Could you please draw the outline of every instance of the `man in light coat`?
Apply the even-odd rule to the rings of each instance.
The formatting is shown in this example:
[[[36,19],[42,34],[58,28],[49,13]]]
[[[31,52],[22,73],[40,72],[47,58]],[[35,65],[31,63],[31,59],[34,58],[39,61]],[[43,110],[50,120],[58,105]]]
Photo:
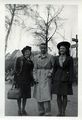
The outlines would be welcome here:
[[[51,102],[50,104],[51,98],[51,76],[53,65],[53,57],[47,53],[46,44],[44,43],[43,42],[40,46],[40,48],[41,54],[40,54],[35,57],[34,68],[34,77],[36,82],[37,82],[39,83],[35,85],[34,88],[34,97],[37,101],[38,105],[38,109],[39,113],[40,116],[45,115],[49,115],[47,116],[51,115]]]

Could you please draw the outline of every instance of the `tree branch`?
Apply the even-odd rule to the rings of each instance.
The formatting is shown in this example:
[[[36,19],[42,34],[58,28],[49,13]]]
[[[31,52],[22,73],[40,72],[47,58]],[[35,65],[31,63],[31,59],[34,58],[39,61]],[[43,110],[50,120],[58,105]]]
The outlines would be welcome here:
[[[23,4],[21,5],[16,6],[16,10],[21,10],[25,8],[27,8],[28,5]]]
[[[41,33],[35,32],[34,34],[39,37],[40,37],[44,40],[45,39],[45,35],[44,35]]]
[[[55,30],[51,36],[48,40],[48,43],[50,41],[56,32],[57,28],[57,23],[55,22],[56,27]]]
[[[50,25],[53,20],[60,14],[63,8],[62,8],[57,11],[58,12],[53,15],[55,17],[52,17],[48,23]]]

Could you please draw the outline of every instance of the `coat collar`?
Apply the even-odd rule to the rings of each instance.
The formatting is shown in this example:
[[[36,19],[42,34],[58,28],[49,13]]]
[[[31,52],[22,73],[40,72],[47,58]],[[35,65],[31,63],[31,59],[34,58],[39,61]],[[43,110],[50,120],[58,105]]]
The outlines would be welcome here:
[[[43,54],[40,53],[39,56],[39,58],[43,59],[48,57],[48,54],[47,53],[43,55]]]

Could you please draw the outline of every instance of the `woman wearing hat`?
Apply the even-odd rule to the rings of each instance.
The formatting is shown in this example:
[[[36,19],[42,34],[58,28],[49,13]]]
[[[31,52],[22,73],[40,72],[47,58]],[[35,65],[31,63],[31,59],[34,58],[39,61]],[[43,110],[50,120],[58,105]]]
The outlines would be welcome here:
[[[20,88],[21,92],[21,98],[17,99],[18,109],[18,115],[27,115],[26,111],[25,110],[26,102],[27,98],[31,98],[31,86],[34,82],[33,75],[32,71],[33,73],[33,69],[34,65],[31,59],[30,60],[31,52],[31,47],[29,46],[27,46],[23,48],[22,51],[23,56],[17,58],[15,69],[15,73],[14,78],[15,86],[19,88]],[[22,104],[22,109],[21,106],[21,102]]]
[[[74,71],[73,62],[73,58],[71,57],[69,52],[70,44],[69,42],[63,41],[64,42],[60,42],[57,46],[57,47],[59,51],[59,56],[56,57],[53,69],[52,78],[53,78],[52,82],[53,82],[52,90],[52,94],[57,94],[57,101],[58,107],[59,113],[58,111],[58,116],[65,116],[65,112],[67,104],[67,95],[72,95],[73,93],[72,86]]]

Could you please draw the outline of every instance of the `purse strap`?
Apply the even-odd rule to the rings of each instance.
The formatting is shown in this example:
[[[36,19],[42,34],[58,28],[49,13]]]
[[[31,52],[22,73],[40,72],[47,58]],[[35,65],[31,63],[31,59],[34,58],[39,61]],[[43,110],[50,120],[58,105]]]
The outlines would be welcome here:
[[[16,88],[15,87],[15,84],[12,84],[11,90],[12,89]]]

